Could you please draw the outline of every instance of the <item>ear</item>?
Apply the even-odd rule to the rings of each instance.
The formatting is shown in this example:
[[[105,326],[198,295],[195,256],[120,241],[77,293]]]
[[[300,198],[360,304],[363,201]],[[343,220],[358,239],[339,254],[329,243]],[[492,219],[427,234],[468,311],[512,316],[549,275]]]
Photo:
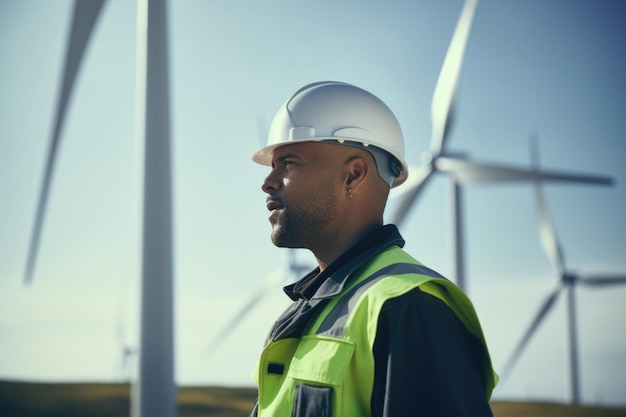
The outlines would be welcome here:
[[[353,192],[357,191],[364,183],[369,173],[369,166],[368,162],[364,157],[358,156],[354,156],[346,162],[346,186],[352,189]]]

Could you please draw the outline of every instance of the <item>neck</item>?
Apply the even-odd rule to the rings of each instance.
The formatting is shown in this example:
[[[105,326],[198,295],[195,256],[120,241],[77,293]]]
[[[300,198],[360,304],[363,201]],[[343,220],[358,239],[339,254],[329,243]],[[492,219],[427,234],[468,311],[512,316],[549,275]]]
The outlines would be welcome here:
[[[369,223],[356,229],[353,233],[345,234],[343,236],[338,233],[336,235],[327,237],[314,248],[310,248],[314,255],[321,272],[333,262],[352,247],[365,237],[383,225],[382,219]]]

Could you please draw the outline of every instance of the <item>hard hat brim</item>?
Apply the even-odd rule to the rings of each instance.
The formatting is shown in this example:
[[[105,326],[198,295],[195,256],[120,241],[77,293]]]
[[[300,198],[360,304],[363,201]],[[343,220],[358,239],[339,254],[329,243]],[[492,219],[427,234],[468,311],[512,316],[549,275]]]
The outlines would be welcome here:
[[[348,142],[352,142],[356,144],[361,144],[363,148],[367,149],[367,146],[375,146],[364,144],[361,141],[347,138],[343,139],[335,137],[317,137],[315,138],[301,138],[279,143],[268,145],[256,151],[252,156],[252,160],[260,165],[271,166],[274,150],[280,147],[295,143],[310,142],[320,142],[331,141],[335,143]],[[402,171],[399,176],[394,179],[391,188],[395,188],[405,182],[409,174],[408,167],[402,158],[397,155],[391,150],[376,146],[378,148],[390,154],[399,162],[402,167]]]

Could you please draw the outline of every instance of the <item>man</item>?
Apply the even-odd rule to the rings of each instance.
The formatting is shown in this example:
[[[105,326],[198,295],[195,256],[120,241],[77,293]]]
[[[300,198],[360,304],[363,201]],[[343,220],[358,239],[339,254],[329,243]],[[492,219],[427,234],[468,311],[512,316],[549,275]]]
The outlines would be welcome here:
[[[383,213],[390,189],[402,183],[407,177],[402,134],[396,118],[385,104],[369,92],[349,84],[334,82],[321,82],[308,85],[299,90],[279,109],[270,129],[267,146],[256,152],[252,160],[272,167],[261,188],[266,192],[272,241],[278,247],[310,249],[319,267],[283,291],[295,302],[276,320],[255,371],[260,390],[251,416],[492,416],[488,402],[496,380],[480,325],[470,301],[456,286],[418,262],[401,249],[405,242],[394,225],[383,226]]]

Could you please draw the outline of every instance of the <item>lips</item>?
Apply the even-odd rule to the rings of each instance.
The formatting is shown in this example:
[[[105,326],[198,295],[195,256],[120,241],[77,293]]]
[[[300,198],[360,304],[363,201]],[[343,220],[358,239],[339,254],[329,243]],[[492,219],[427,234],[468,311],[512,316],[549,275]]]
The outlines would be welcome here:
[[[270,211],[278,210],[283,208],[284,207],[283,203],[276,199],[272,199],[268,198],[266,204],[267,209]]]
[[[266,204],[267,209],[270,211],[269,219],[270,223],[274,224],[274,225],[278,223],[278,219],[280,211],[278,211],[284,208],[284,204],[280,201],[274,198],[268,198]]]

